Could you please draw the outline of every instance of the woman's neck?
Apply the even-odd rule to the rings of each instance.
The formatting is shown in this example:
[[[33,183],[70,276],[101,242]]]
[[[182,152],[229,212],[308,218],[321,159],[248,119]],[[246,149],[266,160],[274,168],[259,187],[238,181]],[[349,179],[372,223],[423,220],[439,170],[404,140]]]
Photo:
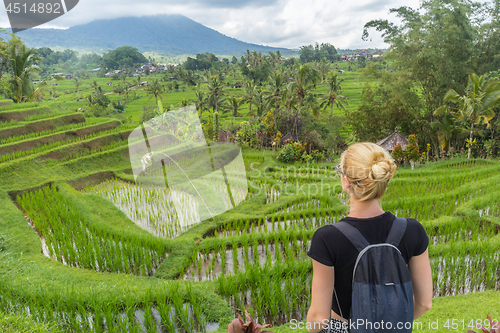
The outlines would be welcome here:
[[[383,210],[380,206],[378,199],[373,199],[365,201],[361,201],[354,199],[352,195],[350,198],[350,209],[348,217],[359,218],[369,218],[377,216],[384,214]]]

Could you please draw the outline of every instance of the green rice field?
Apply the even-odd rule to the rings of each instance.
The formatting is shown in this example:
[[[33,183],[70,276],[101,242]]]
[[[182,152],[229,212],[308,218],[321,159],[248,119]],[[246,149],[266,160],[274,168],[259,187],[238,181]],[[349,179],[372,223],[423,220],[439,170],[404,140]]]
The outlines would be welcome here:
[[[347,214],[347,200],[335,175],[336,162],[288,165],[276,162],[277,151],[242,149],[247,178],[240,186],[241,191],[224,199],[224,212],[200,222],[195,208],[182,211],[175,208],[175,201],[195,206],[192,193],[178,189],[150,187],[136,182],[130,160],[128,136],[136,126],[133,122],[123,123],[113,118],[85,118],[73,109],[79,105],[75,91],[64,95],[64,108],[57,107],[58,99],[47,104],[5,105],[0,106],[0,251],[0,332],[227,332],[228,322],[246,310],[260,323],[271,323],[273,332],[308,332],[296,325],[305,321],[310,300],[312,264],[306,254],[314,231],[322,225],[335,223]],[[434,288],[433,308],[418,321],[423,326],[414,331],[437,332],[433,323],[438,322],[438,332],[466,331],[471,321],[484,320],[487,314],[500,320],[500,163],[496,160],[456,158],[410,168],[401,167],[391,181],[382,202],[383,209],[402,217],[416,218],[423,224],[430,238],[430,254]],[[138,121],[143,104],[152,103],[145,94],[129,103],[126,113]],[[345,96],[359,94],[363,81],[356,81],[356,73],[346,73]],[[165,95],[163,104],[175,104],[195,93],[190,89]],[[182,157],[195,169],[203,162],[195,154]],[[214,180],[203,185],[224,192],[224,183]],[[63,81],[59,87],[69,90],[72,83]],[[451,324],[453,319],[462,326],[454,330]],[[353,96],[351,106],[359,103]]]

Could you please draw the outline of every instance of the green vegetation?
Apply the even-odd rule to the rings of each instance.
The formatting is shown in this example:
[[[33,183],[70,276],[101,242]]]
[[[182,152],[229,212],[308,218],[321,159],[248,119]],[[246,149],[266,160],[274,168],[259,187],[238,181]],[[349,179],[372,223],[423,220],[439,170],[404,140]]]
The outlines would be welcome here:
[[[475,87],[468,85],[468,75],[484,76],[482,81],[495,80],[500,63],[499,58],[495,56],[500,49],[499,37],[500,31],[499,6],[497,2],[478,4],[458,0],[449,2],[445,6],[441,0],[428,0],[421,3],[420,9],[413,9],[405,6],[389,10],[397,16],[401,23],[396,24],[386,20],[372,20],[364,25],[363,39],[368,40],[370,28],[375,28],[390,46],[385,57],[393,70],[388,72],[368,63],[365,73],[380,79],[379,86],[367,85],[363,88],[361,108],[348,111],[348,121],[357,140],[377,140],[390,134],[397,125],[405,135],[416,134],[422,151],[427,143],[431,144],[432,153],[436,156],[445,148],[444,141],[453,143],[448,148],[453,151],[468,147],[465,139],[471,137],[470,133],[476,132],[479,137],[471,153],[485,158],[488,154],[498,155],[498,141],[493,137],[498,134],[498,106],[493,117],[479,117],[482,124],[470,125],[474,122],[469,116],[453,118],[443,113],[434,114],[435,110],[442,105],[446,94],[451,89],[461,96],[467,95],[469,99],[476,93],[481,93],[476,80]],[[457,99],[446,98],[446,101],[454,102],[457,107],[464,110]],[[498,93],[489,95],[498,101]],[[480,102],[480,95],[476,95],[476,102]],[[495,105],[494,101],[488,101],[489,106]],[[467,106],[473,105],[467,102]]]
[[[476,22],[471,20],[472,5],[455,0],[444,6],[437,0],[424,1],[421,13],[404,7],[393,11],[402,19],[400,28],[386,21],[371,21],[364,27],[378,29],[391,46],[388,53],[380,57],[359,54],[341,61],[335,48],[328,44],[301,47],[300,60],[286,57],[280,52],[247,51],[243,56],[226,59],[208,51],[177,66],[164,66],[128,46],[100,55],[38,48],[40,73],[33,73],[35,53],[14,39],[2,44],[2,92],[7,99],[0,103],[0,331],[156,332],[159,328],[171,332],[202,332],[217,322],[222,333],[237,314],[247,310],[257,322],[273,324],[272,332],[290,332],[292,319],[304,323],[310,298],[312,264],[306,253],[315,230],[322,225],[334,223],[346,215],[347,198],[334,174],[339,155],[349,144],[361,140],[378,141],[394,131],[395,126],[411,141],[404,151],[399,144],[392,154],[401,166],[383,198],[383,208],[399,216],[419,219],[428,233],[435,299],[433,309],[421,318],[423,332],[436,331],[428,324],[439,319],[439,331],[452,331],[452,318],[468,329],[471,319],[499,318],[500,182],[498,156],[498,57],[498,7],[483,7]],[[147,170],[150,182],[136,183],[130,159],[129,142],[133,148],[142,142],[139,137],[128,142],[131,131],[154,117],[168,119],[172,110],[195,103],[207,143],[213,147],[219,140],[239,144],[248,176],[236,185],[245,190],[225,197],[207,198],[227,208],[236,207],[198,224],[192,210],[177,209],[176,203],[194,204],[191,191],[158,186],[156,181],[175,168],[167,163],[162,169]],[[198,149],[181,154],[193,176],[204,172]],[[17,70],[9,63],[9,46],[27,57]],[[184,134],[188,124],[174,133],[182,147],[194,147]],[[226,189],[222,174],[199,185]],[[54,72],[77,74],[78,78],[50,77]],[[148,138],[160,141],[162,133],[152,132]],[[159,151],[172,149],[169,144],[158,143]],[[211,159],[218,161],[223,156],[214,152]],[[17,75],[20,86],[10,82]],[[135,64],[146,67],[136,72]],[[87,71],[101,66],[97,73]]]

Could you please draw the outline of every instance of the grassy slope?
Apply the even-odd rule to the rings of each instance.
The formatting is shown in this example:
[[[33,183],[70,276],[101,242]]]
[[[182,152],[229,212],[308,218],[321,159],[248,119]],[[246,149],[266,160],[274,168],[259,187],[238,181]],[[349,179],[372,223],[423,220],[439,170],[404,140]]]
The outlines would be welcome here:
[[[55,333],[60,331],[56,324],[52,323],[38,323],[34,321],[28,317],[14,315],[10,314],[8,315],[0,312],[0,332],[5,333]]]

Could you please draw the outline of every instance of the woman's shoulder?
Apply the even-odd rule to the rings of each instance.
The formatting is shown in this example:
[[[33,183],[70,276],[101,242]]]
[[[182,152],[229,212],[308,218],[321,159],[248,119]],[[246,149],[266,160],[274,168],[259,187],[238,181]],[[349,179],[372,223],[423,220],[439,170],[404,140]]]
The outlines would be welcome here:
[[[407,222],[407,231],[410,232],[419,232],[423,231],[425,234],[425,229],[422,224],[417,219],[411,218],[406,218]]]
[[[327,224],[318,228],[314,233],[314,235],[321,236],[327,236],[338,233],[339,232],[337,228],[332,224]]]

